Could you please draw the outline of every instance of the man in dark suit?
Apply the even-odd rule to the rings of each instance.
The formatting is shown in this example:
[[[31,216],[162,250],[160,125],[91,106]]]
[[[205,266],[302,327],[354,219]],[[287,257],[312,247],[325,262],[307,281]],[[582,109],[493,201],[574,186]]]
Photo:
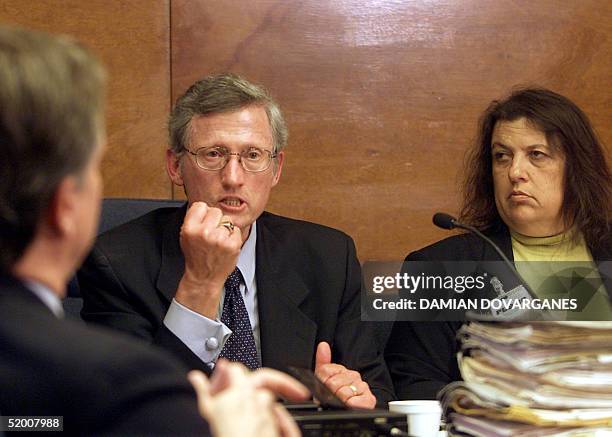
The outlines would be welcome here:
[[[390,380],[382,358],[381,345],[375,344],[370,325],[360,321],[360,269],[352,239],[337,230],[264,212],[270,192],[280,179],[287,139],[287,130],[279,108],[264,89],[236,76],[227,74],[205,78],[195,83],[178,99],[169,121],[171,147],[167,152],[167,171],[173,183],[184,188],[189,203],[185,208],[157,210],[101,236],[78,276],[84,300],[83,319],[128,332],[171,350],[192,368],[211,370],[220,355],[241,361],[253,368],[263,365],[284,370],[290,365],[311,368],[348,406],[370,408],[376,404],[375,392],[381,404],[392,397]]]
[[[195,393],[185,377],[186,369],[168,355],[116,333],[64,319],[60,300],[65,294],[65,285],[91,246],[97,226],[102,188],[100,163],[104,147],[103,86],[105,82],[105,71],[87,51],[72,40],[4,26],[0,26],[0,200],[0,391],[0,412],[4,416],[63,416],[63,431],[70,435],[209,435],[208,425],[199,414]],[[251,378],[240,365],[223,363],[217,377],[208,386],[198,371],[193,377],[202,397],[202,410],[217,435],[258,435],[262,431],[276,432],[279,413],[284,428],[294,435],[298,430],[274,404],[272,394],[260,387],[272,387],[293,398],[305,396],[303,389],[283,375],[265,370]],[[59,430],[60,421],[45,422],[47,430]],[[15,430],[7,419],[5,431]],[[227,404],[227,397],[237,400]]]

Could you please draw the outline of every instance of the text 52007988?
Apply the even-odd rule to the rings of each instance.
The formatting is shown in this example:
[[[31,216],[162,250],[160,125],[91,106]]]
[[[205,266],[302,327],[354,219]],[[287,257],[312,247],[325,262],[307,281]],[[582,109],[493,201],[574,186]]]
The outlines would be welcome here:
[[[63,431],[63,416],[0,416],[0,431],[9,431],[13,432],[20,431]]]

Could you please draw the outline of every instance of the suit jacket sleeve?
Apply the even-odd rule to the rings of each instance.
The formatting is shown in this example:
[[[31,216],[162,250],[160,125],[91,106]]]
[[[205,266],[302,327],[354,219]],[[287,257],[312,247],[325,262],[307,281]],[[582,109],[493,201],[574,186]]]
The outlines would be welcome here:
[[[373,393],[377,399],[377,406],[387,409],[387,402],[395,398],[390,377],[383,356],[384,345],[376,341],[375,328],[374,323],[361,321],[361,307],[360,303],[361,283],[361,268],[356,256],[354,242],[349,238],[347,245],[346,282],[333,343],[333,361],[344,364],[347,368],[359,371],[364,381],[368,382]]]
[[[0,399],[0,411],[6,415],[43,416],[63,416],[64,435],[148,435],[174,435],[178,436],[209,435],[207,424],[199,414],[194,390],[186,379],[186,369],[167,355],[116,332],[91,328],[76,321],[57,318],[41,300],[14,278],[2,277],[0,281],[0,343],[4,347],[0,357],[0,385],[2,392]]]
[[[461,379],[456,357],[457,349],[456,333],[462,322],[422,322],[395,322],[385,352],[385,356],[398,399],[436,399],[438,391],[448,383]],[[405,261],[430,261],[425,255],[415,251],[407,257]]]
[[[118,277],[112,264],[100,248],[95,246],[78,273],[78,280],[84,303],[81,315],[85,321],[120,330],[170,351],[189,369],[198,369],[208,374],[212,373],[209,367],[161,322],[167,308],[154,308],[145,304],[144,299],[138,300],[141,295],[151,292],[150,287],[143,284],[143,292],[128,292],[125,285]],[[158,302],[157,297],[150,302]]]
[[[98,408],[98,414],[106,419],[99,425],[99,431],[90,434],[109,435],[147,435],[206,436],[210,435],[207,423],[202,419],[197,408],[197,401],[193,389],[175,365],[168,360],[161,360],[159,354],[148,354],[149,351],[141,351],[139,358],[134,352],[126,352],[123,360],[117,359],[113,369],[104,364],[97,372],[98,393],[106,393],[110,396],[105,399],[105,403]],[[106,384],[106,390],[101,386]]]

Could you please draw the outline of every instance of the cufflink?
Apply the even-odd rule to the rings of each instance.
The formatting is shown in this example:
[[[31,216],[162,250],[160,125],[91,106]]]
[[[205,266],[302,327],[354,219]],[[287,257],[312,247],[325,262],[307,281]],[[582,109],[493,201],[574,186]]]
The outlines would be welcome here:
[[[205,345],[207,350],[214,350],[218,349],[219,345],[219,344],[218,340],[214,337],[213,337],[206,339]]]

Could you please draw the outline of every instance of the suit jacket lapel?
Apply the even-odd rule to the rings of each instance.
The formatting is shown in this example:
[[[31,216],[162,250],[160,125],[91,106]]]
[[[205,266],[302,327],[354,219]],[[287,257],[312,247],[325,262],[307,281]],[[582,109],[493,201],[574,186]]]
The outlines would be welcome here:
[[[257,294],[261,345],[262,365],[284,370],[289,365],[311,368],[315,352],[316,324],[303,313],[299,307],[309,293],[307,286],[293,266],[298,260],[287,259],[286,245],[291,241],[281,241],[274,232],[273,217],[265,213],[257,221],[256,270]]]
[[[173,298],[185,268],[184,259],[179,243],[180,230],[187,208],[187,204],[184,207],[178,208],[168,221],[162,225],[161,258],[161,263],[156,285],[158,289],[170,302]]]
[[[501,250],[512,263],[514,261],[511,241],[510,236],[508,231],[505,227],[502,232],[489,233],[485,233]],[[483,260],[498,261],[502,260],[498,253],[488,244],[483,241],[484,247],[484,251]]]

